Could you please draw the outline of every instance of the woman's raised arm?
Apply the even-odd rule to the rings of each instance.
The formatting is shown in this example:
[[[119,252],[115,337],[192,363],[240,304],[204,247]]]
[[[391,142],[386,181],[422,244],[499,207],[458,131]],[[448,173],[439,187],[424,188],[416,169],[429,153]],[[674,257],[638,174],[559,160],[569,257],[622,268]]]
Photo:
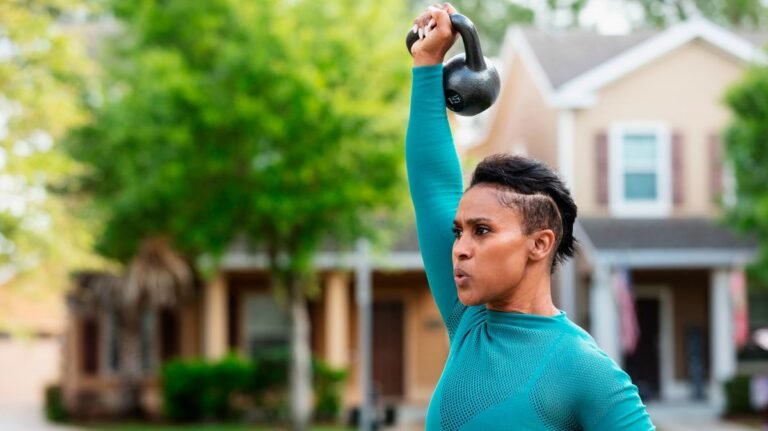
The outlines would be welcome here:
[[[428,25],[431,19],[436,26],[428,35],[413,45],[414,64],[410,114],[406,138],[406,163],[411,195],[415,209],[418,238],[428,280],[434,299],[451,334],[456,328],[452,318],[462,305],[458,301],[454,280],[451,255],[453,242],[452,223],[463,191],[461,171],[448,122],[442,84],[443,71],[442,58],[455,39],[450,26],[450,19],[446,10],[431,9],[417,20],[417,27],[420,22]]]

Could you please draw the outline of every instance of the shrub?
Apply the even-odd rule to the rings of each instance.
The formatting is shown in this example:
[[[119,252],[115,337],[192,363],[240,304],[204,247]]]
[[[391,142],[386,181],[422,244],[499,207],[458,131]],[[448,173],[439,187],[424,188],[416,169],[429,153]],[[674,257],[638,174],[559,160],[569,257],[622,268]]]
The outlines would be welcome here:
[[[337,420],[341,412],[341,398],[342,384],[348,375],[346,370],[332,368],[328,364],[321,360],[315,359],[313,363],[314,386],[315,400],[315,417],[319,420]]]
[[[60,385],[54,384],[46,386],[44,396],[44,405],[46,418],[52,422],[65,422],[68,418],[68,414],[64,405],[62,393]]]
[[[230,355],[221,360],[210,365],[207,371],[206,384],[200,392],[204,394],[203,409],[206,418],[213,419],[232,419],[240,413],[233,402],[233,396],[248,392],[248,383],[252,378],[256,367],[253,362],[242,359],[234,355]]]
[[[750,376],[741,375],[733,378],[726,382],[724,385],[726,399],[725,414],[729,416],[755,412],[750,403]]]
[[[253,378],[255,366],[251,361],[247,361],[234,356],[229,356],[217,362],[206,362],[199,360],[176,360],[168,362],[162,369],[162,383],[165,415],[172,421],[222,420],[231,419],[239,413],[232,399],[235,395],[249,392],[249,383]]]
[[[195,421],[204,418],[204,398],[202,394],[208,382],[208,366],[205,362],[198,360],[172,360],[165,364],[161,372],[162,378],[163,408],[168,419],[175,421]]]
[[[266,351],[250,361],[233,355],[216,362],[207,362],[200,360],[176,360],[168,362],[162,369],[162,385],[164,409],[167,418],[173,421],[230,420],[235,418],[246,410],[254,409],[253,416],[270,421],[280,421],[288,418],[288,379],[289,357],[285,349]],[[315,418],[322,420],[333,420],[339,417],[341,407],[341,384],[347,376],[346,371],[334,369],[321,360],[313,359],[315,406]]]

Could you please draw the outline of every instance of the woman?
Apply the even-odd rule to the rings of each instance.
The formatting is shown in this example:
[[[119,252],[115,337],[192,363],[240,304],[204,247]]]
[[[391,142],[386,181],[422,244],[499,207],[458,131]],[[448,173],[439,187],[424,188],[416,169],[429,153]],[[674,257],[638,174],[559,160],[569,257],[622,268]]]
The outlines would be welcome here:
[[[477,167],[468,190],[462,191],[462,178],[446,115],[442,84],[442,61],[455,39],[448,14],[457,12],[448,4],[431,7],[415,21],[414,30],[422,37],[411,47],[414,61],[411,109],[406,141],[406,163],[416,215],[419,241],[430,287],[450,335],[450,354],[428,409],[426,430],[655,430],[629,376],[595,345],[594,340],[553,305],[550,290],[550,275],[556,265],[574,254],[572,229],[577,209],[566,187],[553,171],[538,161],[501,154],[487,158]]]

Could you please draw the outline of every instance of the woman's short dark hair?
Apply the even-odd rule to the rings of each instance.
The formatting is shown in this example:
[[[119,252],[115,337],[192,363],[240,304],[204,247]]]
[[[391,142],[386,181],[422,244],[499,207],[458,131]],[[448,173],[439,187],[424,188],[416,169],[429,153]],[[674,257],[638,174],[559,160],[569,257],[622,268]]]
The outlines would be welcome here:
[[[469,189],[479,184],[493,185],[511,193],[500,193],[499,198],[501,203],[521,212],[526,234],[545,229],[551,229],[555,234],[557,244],[552,263],[552,272],[559,263],[574,255],[576,242],[573,236],[573,226],[577,213],[577,207],[564,183],[556,173],[544,163],[534,159],[508,154],[496,154],[487,157],[475,168]]]

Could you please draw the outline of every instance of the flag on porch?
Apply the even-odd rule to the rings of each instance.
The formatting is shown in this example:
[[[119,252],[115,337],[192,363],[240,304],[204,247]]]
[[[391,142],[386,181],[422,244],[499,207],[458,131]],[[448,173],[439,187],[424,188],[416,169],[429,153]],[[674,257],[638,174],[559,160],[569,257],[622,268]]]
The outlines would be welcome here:
[[[742,349],[748,342],[750,333],[748,312],[746,278],[743,266],[731,272],[730,283],[730,291],[733,310],[734,328],[734,337],[737,348]]]
[[[612,280],[612,285],[616,299],[617,299],[620,321],[622,349],[624,353],[629,355],[633,354],[637,346],[640,336],[640,331],[637,318],[634,299],[631,288],[629,271],[626,269],[619,269],[613,273]]]

